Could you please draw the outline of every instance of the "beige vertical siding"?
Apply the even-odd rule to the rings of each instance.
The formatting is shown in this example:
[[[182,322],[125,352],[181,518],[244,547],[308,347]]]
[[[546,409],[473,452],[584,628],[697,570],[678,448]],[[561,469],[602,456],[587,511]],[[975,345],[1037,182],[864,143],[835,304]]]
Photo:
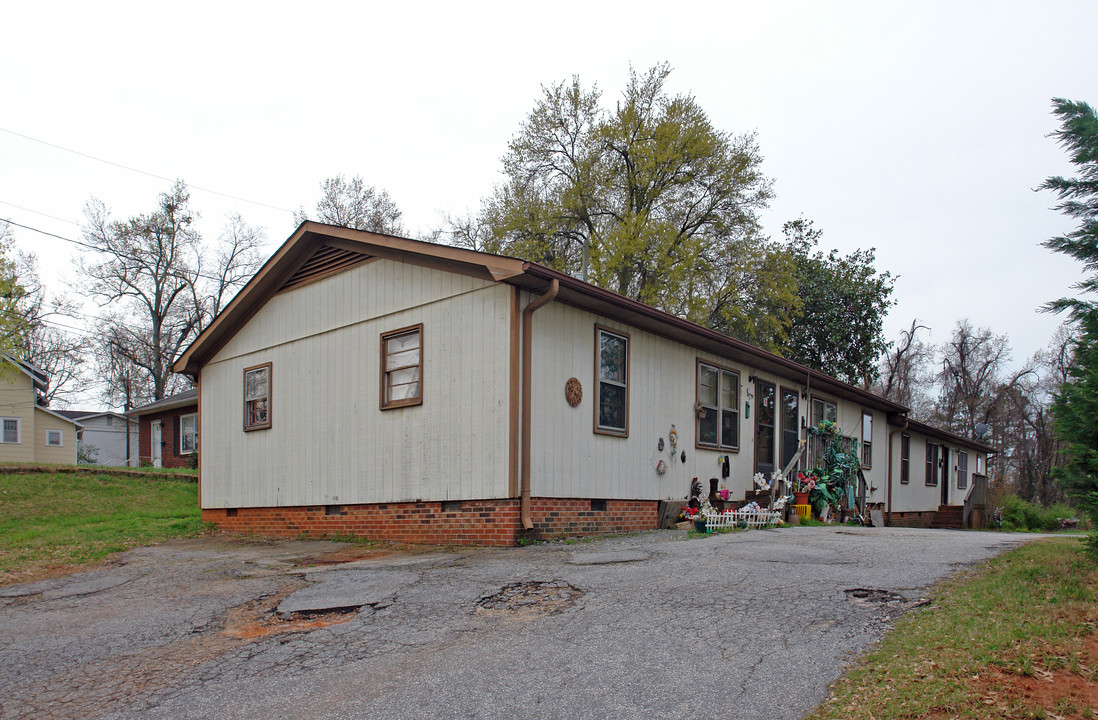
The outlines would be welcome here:
[[[532,493],[536,496],[646,499],[685,499],[693,477],[699,478],[708,493],[709,478],[721,476],[719,456],[730,455],[730,478],[722,482],[739,498],[751,487],[754,470],[755,399],[747,397],[749,374],[781,385],[776,377],[638,329],[559,303],[552,303],[534,314]],[[696,361],[700,359],[740,372],[740,448],[737,453],[696,448]],[[595,381],[595,323],[629,335],[629,436],[625,438],[595,434],[593,428],[597,388]],[[565,400],[564,385],[571,376],[581,380],[584,398],[577,408],[570,407]],[[668,435],[673,424],[679,436],[675,458],[670,457]],[[668,466],[662,476],[654,468],[661,458]],[[751,418],[745,418],[745,403],[752,403]],[[660,455],[657,442],[664,437],[665,451]],[[686,463],[681,462],[682,450],[686,452]]]
[[[382,259],[274,297],[201,372],[202,507],[231,507],[334,504],[505,497],[507,492],[509,452],[508,446],[510,290],[506,286]],[[380,411],[380,333],[423,323],[423,405]],[[243,432],[243,368],[271,361],[271,429]]]
[[[694,409],[696,398],[696,363],[698,359],[740,372],[740,450],[730,454],[730,478],[722,481],[739,499],[752,487],[755,468],[755,435],[758,407],[752,376],[775,385],[776,403],[780,403],[781,387],[803,390],[801,383],[780,378],[762,368],[748,366],[558,303],[549,304],[534,315],[532,491],[535,496],[660,499],[685,498],[693,477],[699,478],[708,493],[709,478],[721,476],[718,458],[726,452],[697,448]],[[630,335],[629,438],[598,435],[593,432],[593,409],[597,392],[595,381],[595,324]],[[886,486],[886,418],[883,412],[874,411],[874,464],[865,477],[878,490],[867,495],[870,502],[884,501]],[[821,396],[837,404],[839,421],[845,435],[860,436],[862,405],[833,397]],[[571,376],[580,379],[584,391],[582,404],[573,410],[565,401],[564,385]],[[658,456],[659,437],[667,439],[672,423],[679,433],[678,451],[673,462],[666,451]],[[808,401],[801,398],[799,412],[802,419],[810,415]],[[654,469],[659,458],[668,463],[667,472],[661,476]],[[775,426],[777,450],[780,454],[781,422]],[[686,464],[678,458],[682,450],[686,450]]]

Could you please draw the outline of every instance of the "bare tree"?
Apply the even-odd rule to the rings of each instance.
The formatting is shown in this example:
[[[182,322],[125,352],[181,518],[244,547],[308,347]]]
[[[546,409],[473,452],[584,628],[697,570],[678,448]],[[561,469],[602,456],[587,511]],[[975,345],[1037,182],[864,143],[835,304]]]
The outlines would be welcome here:
[[[50,296],[42,283],[37,270],[37,257],[32,253],[20,253],[17,262],[17,276],[26,293],[19,308],[26,323],[26,330],[19,339],[16,350],[18,356],[42,370],[49,376],[49,385],[42,397],[48,407],[56,401],[64,402],[81,388],[83,366],[93,345],[88,335],[76,326],[79,314],[76,304],[64,295]]]
[[[874,388],[877,393],[894,402],[911,408],[913,417],[927,420],[934,405],[929,390],[933,387],[934,378],[931,369],[934,359],[934,347],[917,339],[918,330],[929,330],[928,326],[919,324],[917,319],[913,319],[910,328],[901,332],[900,339],[883,355],[880,379]]]
[[[200,312],[202,329],[218,315],[239,289],[252,277],[262,264],[263,260],[260,250],[267,237],[264,228],[247,224],[239,213],[234,212],[229,214],[223,227],[218,243],[213,250],[213,273],[207,279],[203,273],[202,256],[199,257],[199,277],[209,281],[205,298],[195,292],[192,297]]]
[[[178,180],[170,191],[160,195],[156,211],[115,222],[102,202],[93,198],[85,208],[84,240],[93,250],[80,266],[88,281],[89,291],[111,312],[104,318],[97,358],[107,382],[106,397],[113,403],[131,407],[134,402],[160,399],[190,383],[170,372],[173,360],[220,311],[229,297],[247,281],[259,264],[258,248],[264,238],[263,230],[246,225],[238,215],[231,215],[215,249],[205,248],[197,229],[186,185]],[[203,260],[212,255],[212,268]]]
[[[362,177],[356,175],[349,182],[340,174],[326,179],[321,183],[322,195],[315,208],[315,219],[328,224],[392,235],[402,235],[405,231],[401,224],[401,212],[385,190],[366,185]],[[293,215],[298,223],[311,219],[303,207]]]
[[[940,391],[937,412],[939,421],[950,430],[972,439],[978,439],[977,425],[989,424],[1010,390],[1021,384],[1024,378],[1034,373],[1033,369],[1028,363],[1012,374],[1006,373],[1011,357],[1010,343],[1006,336],[994,334],[987,328],[974,328],[966,318],[957,322],[950,340],[942,346],[941,369],[937,378]]]

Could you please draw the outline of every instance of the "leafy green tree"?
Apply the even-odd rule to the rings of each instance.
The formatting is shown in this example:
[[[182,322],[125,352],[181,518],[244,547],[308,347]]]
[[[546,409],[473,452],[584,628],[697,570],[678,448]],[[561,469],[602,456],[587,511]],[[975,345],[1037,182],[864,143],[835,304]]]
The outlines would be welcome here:
[[[888,310],[895,302],[891,300],[894,278],[890,273],[875,270],[875,250],[857,250],[845,256],[833,249],[826,254],[816,248],[823,233],[808,220],[799,219],[785,224],[783,229],[795,267],[796,292],[803,304],[801,312],[794,316],[782,354],[798,362],[849,382],[869,386],[878,376],[878,358],[889,348],[882,329]]]
[[[1087,311],[1077,311],[1078,331],[1074,345],[1074,362],[1067,369],[1068,381],[1062,384],[1053,401],[1052,408],[1054,432],[1063,443],[1063,453],[1067,461],[1054,471],[1063,489],[1089,517],[1094,527],[1098,527],[1098,308]],[[1091,534],[1091,549],[1098,553],[1098,534]]]
[[[1051,135],[1069,152],[1071,161],[1076,167],[1079,176],[1070,178],[1058,176],[1049,177],[1038,189],[1054,191],[1060,201],[1056,209],[1079,222],[1078,227],[1070,233],[1044,241],[1044,246],[1056,252],[1067,254],[1083,263],[1088,277],[1073,286],[1085,295],[1098,292],[1098,117],[1087,103],[1056,98],[1053,102],[1053,113],[1060,117],[1061,127]],[[1047,304],[1044,309],[1054,311],[1070,310],[1076,319],[1095,307],[1095,302],[1076,297],[1059,299]]]
[[[452,222],[449,236],[453,242],[535,261],[683,317],[706,324],[764,346],[778,347],[798,306],[792,283],[792,264],[781,254],[781,247],[760,235],[757,213],[772,198],[772,183],[761,171],[761,157],[754,133],[736,136],[716,129],[692,95],[670,95],[665,87],[671,68],[663,63],[641,74],[631,70],[626,89],[612,111],[602,107],[599,88],[584,89],[578,78],[542,89],[544,94],[512,140],[502,163],[507,180],[484,205],[476,222]]]
[[[1073,348],[1074,360],[1066,369],[1067,378],[1054,397],[1052,407],[1053,429],[1062,443],[1066,462],[1056,470],[1057,479],[1084,512],[1098,525],[1098,304],[1083,297],[1065,297],[1047,304],[1044,309],[1054,311],[1068,310],[1077,327]],[[1053,111],[1062,123],[1053,136],[1069,153],[1079,175],[1071,178],[1056,176],[1048,178],[1039,188],[1054,191],[1060,202],[1055,208],[1080,223],[1072,232],[1045,241],[1045,247],[1082,261],[1087,277],[1075,286],[1082,296],[1098,291],[1098,117],[1087,103],[1057,98],[1053,100]],[[1098,536],[1091,535],[1091,548],[1098,554]]]
[[[14,235],[10,223],[0,220],[0,354],[15,352],[23,343],[30,326],[26,316],[25,302],[28,292],[21,283],[18,274],[16,261],[13,256]]]

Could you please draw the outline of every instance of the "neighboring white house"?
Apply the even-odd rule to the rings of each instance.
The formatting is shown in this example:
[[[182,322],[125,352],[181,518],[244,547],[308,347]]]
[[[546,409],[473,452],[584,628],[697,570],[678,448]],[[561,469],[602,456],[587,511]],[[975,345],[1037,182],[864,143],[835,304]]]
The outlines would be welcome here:
[[[103,466],[138,466],[138,423],[121,414],[109,411],[61,410],[57,413],[83,424],[79,439],[79,448],[84,458],[91,458],[91,464]],[[127,427],[130,431],[127,439]]]
[[[43,397],[48,387],[49,378],[45,372],[27,362],[5,355],[0,357],[0,374],[0,463],[32,463],[75,464],[77,460],[77,434],[81,424],[45,407]]]
[[[906,420],[906,408],[824,374],[537,264],[445,246],[304,222],[173,366],[198,379],[198,421],[202,436],[200,500],[204,518],[231,528],[282,534],[348,532],[413,541],[510,544],[523,534],[585,534],[657,527],[660,501],[684,499],[694,478],[716,478],[741,499],[752,487],[752,475],[781,468],[798,453],[807,428],[825,418],[837,421],[862,456],[870,503],[881,503],[893,521],[928,524],[940,505],[958,505],[965,497],[955,465],[940,471],[934,486],[911,466],[913,454],[933,444],[949,446],[947,465],[967,454],[966,480],[980,469],[990,448]]]

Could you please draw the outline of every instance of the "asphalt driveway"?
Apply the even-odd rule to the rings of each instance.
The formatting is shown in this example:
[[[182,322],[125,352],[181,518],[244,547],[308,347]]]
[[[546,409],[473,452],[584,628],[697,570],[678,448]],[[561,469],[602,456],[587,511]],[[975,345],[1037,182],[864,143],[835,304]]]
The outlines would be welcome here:
[[[660,531],[618,538],[517,548],[394,553],[345,561],[363,552],[337,543],[202,538],[129,551],[103,567],[52,580],[0,588],[0,715],[4,718],[598,718],[800,718],[826,696],[826,686],[902,612],[919,606],[933,582],[1034,536],[937,530],[814,528],[751,531],[689,540],[684,531]]]

